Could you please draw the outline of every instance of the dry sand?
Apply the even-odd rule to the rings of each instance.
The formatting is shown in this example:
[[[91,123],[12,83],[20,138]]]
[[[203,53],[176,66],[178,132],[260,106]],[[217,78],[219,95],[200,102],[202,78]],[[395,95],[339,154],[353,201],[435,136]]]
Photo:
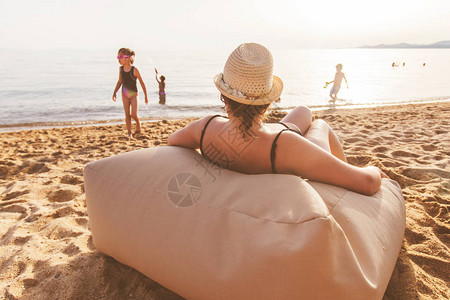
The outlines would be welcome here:
[[[125,138],[124,125],[69,128],[0,133],[0,299],[178,299],[182,298],[138,272],[96,251],[93,245],[86,208],[82,172],[85,164],[90,161],[141,148],[165,145],[169,134],[193,120],[144,122],[142,134],[131,140]],[[403,245],[394,271],[385,295],[385,299],[448,299],[450,284],[450,227],[449,214],[450,192],[450,102],[349,110],[330,110],[314,113],[329,122],[341,138],[350,163],[360,166],[371,164],[379,167],[402,186],[407,211],[406,230]],[[277,120],[283,114],[272,114],[271,120]]]

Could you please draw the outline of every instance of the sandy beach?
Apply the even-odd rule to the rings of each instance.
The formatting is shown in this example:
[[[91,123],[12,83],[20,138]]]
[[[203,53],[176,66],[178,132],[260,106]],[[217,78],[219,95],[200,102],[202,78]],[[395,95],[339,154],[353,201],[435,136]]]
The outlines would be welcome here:
[[[0,133],[0,299],[181,299],[181,297],[131,268],[95,250],[90,232],[83,185],[83,168],[87,162],[138,149],[166,145],[168,135],[188,124],[193,120],[162,121],[142,123],[143,133],[130,140],[126,138],[124,125],[59,128]],[[342,140],[349,162],[358,166],[375,165],[400,184],[405,198],[407,214],[405,235],[401,251],[385,295],[384,299],[450,299],[450,224],[449,215],[450,193],[450,102],[437,103],[340,110],[331,109],[314,113],[315,117],[327,120]],[[272,113],[268,121],[276,121],[283,117],[283,113]]]

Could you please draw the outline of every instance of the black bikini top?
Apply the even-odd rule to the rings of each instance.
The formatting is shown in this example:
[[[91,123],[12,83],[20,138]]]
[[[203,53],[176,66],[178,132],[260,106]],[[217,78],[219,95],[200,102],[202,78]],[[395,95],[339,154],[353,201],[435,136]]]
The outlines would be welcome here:
[[[303,136],[300,130],[291,129],[289,126],[282,122],[278,122],[282,125],[286,127],[286,128],[280,131],[276,136],[272,144],[270,156],[272,173],[276,174],[275,166],[276,150],[278,138],[279,138],[282,132],[287,131],[291,131],[296,133],[300,135],[301,136]]]
[[[301,132],[298,130],[291,129],[289,126],[282,122],[278,122],[282,125],[286,127],[286,128],[280,131],[276,136],[272,144],[271,148],[270,157],[272,173],[276,173],[275,167],[276,149],[277,144],[276,144],[282,132],[287,131],[291,131],[303,136]],[[224,116],[218,115],[214,115],[207,121],[201,133],[200,144],[200,149],[202,156],[209,160],[209,159],[206,155],[203,150],[203,142],[204,136],[206,129],[209,124],[214,118],[219,117],[228,118]]]

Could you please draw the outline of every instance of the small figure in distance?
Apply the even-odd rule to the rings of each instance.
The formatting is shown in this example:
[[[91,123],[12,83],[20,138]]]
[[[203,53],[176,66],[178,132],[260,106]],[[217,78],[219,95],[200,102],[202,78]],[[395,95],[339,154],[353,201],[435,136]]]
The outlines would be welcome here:
[[[165,104],[166,100],[165,85],[165,76],[161,75],[158,80],[158,72],[156,68],[155,69],[155,78],[159,85],[159,104]]]
[[[423,63],[423,67],[425,67],[426,63]]]
[[[404,68],[406,63],[404,62],[403,62],[403,66]]]
[[[336,73],[333,81],[329,82],[326,82],[325,89],[327,85],[333,83],[333,85],[330,91],[330,96],[332,99],[332,103],[335,103],[337,99],[337,95],[341,87],[342,81],[343,78],[347,84],[347,88],[349,88],[347,80],[344,73],[342,71],[343,66],[342,64],[338,64],[337,66],[336,64]]]
[[[120,65],[119,72],[119,78],[113,93],[112,100],[116,102],[116,93],[122,85],[122,100],[126,119],[127,137],[132,139],[132,128],[131,119],[134,119],[136,123],[136,129],[135,134],[141,133],[141,124],[137,113],[138,111],[138,92],[136,82],[138,79],[140,83],[145,96],[145,104],[148,104],[148,100],[146,87],[138,69],[133,66],[135,52],[127,48],[121,48],[118,52],[117,58]]]

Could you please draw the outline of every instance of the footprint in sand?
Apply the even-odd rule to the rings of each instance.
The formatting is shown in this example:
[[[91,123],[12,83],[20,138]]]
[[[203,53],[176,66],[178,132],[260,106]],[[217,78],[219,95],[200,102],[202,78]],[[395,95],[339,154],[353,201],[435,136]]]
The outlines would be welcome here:
[[[420,244],[426,240],[426,236],[424,234],[417,232],[413,231],[410,227],[406,227],[405,230],[405,236],[408,243],[408,244],[412,245],[413,244]]]
[[[31,174],[48,172],[50,169],[46,164],[46,163],[41,162],[37,162],[33,160],[26,160],[22,165],[21,167],[22,171],[28,174]]]
[[[347,158],[348,162],[353,165],[360,166],[364,166],[368,164],[371,160],[371,157],[369,156],[354,155],[354,156],[349,155]]]
[[[379,153],[386,153],[389,149],[389,148],[382,146],[377,146],[378,147],[374,147],[372,150],[372,152]]]
[[[80,218],[76,218],[75,220],[77,223],[79,225],[83,227],[87,227],[88,223],[88,218],[84,217],[78,217]]]
[[[384,160],[380,163],[384,166],[388,168],[393,168],[401,166],[401,165],[405,165],[406,164],[396,161],[388,160]]]
[[[391,155],[395,157],[415,157],[413,158],[419,157],[419,155],[409,152],[401,150],[397,150],[399,151],[395,151],[391,152]]]
[[[74,244],[72,242],[70,245],[65,248],[62,252],[63,253],[69,256],[73,256],[81,252],[80,248]]]
[[[32,237],[33,236],[26,236],[24,237],[17,237],[13,240],[13,244],[16,245],[23,245],[29,241]]]
[[[448,245],[450,242],[450,229],[445,226],[435,223],[433,227],[433,231],[436,235],[444,244]]]
[[[21,191],[14,191],[6,194],[3,198],[4,201],[16,198],[22,195],[24,195],[30,193],[30,190],[25,190]]]
[[[431,144],[427,144],[425,145],[421,145],[422,149],[426,151],[434,151],[438,149],[440,149],[436,146]]]
[[[16,213],[20,214],[18,220],[20,220],[27,217],[28,216],[27,209],[27,208],[21,205],[14,204],[1,208],[0,207],[0,212],[3,212]]]
[[[381,153],[376,153],[376,157],[380,158],[385,159],[389,158],[389,156],[385,154]]]
[[[409,252],[408,255],[411,260],[418,266],[426,272],[430,274],[434,277],[438,278],[446,282],[448,281],[447,272],[442,272],[442,267],[449,263],[445,259],[435,256],[419,253],[421,252]],[[440,298],[443,299],[445,298]]]
[[[73,199],[79,195],[79,192],[76,190],[67,188],[63,188],[49,193],[48,196],[49,201],[54,202],[65,202],[73,200]]]
[[[56,220],[53,220],[50,224],[43,229],[42,230],[42,234],[48,238],[50,239],[57,240],[67,238],[72,238],[77,237],[83,234],[82,232],[78,232],[74,231],[74,229],[73,224],[70,223],[65,220],[60,219]]]
[[[71,173],[77,176],[83,176],[83,168],[79,167],[75,167],[75,168],[70,169],[70,173]]]
[[[410,178],[420,181],[431,181],[437,179],[446,178],[450,178],[450,173],[440,169],[426,168],[404,168],[406,169],[402,170],[402,174]]]
[[[50,216],[55,219],[58,218],[64,217],[70,215],[76,215],[77,211],[71,207],[64,207],[62,208],[57,210]]]
[[[357,137],[349,137],[351,138],[347,138],[343,140],[347,143],[353,144],[359,142],[363,141],[362,140],[361,138]]]
[[[446,221],[448,219],[448,215],[449,213],[446,205],[441,205],[440,203],[434,202],[423,202],[422,204],[425,210],[431,217],[435,218],[442,219],[442,221]]]
[[[53,157],[61,157],[63,154],[63,152],[59,151],[57,151],[51,154]]]
[[[60,180],[61,183],[66,184],[76,185],[83,182],[83,181],[80,176],[64,175]]]
[[[23,279],[22,283],[25,289],[27,289],[37,286],[39,283],[39,281],[35,279],[31,278],[26,278],[28,279]]]

